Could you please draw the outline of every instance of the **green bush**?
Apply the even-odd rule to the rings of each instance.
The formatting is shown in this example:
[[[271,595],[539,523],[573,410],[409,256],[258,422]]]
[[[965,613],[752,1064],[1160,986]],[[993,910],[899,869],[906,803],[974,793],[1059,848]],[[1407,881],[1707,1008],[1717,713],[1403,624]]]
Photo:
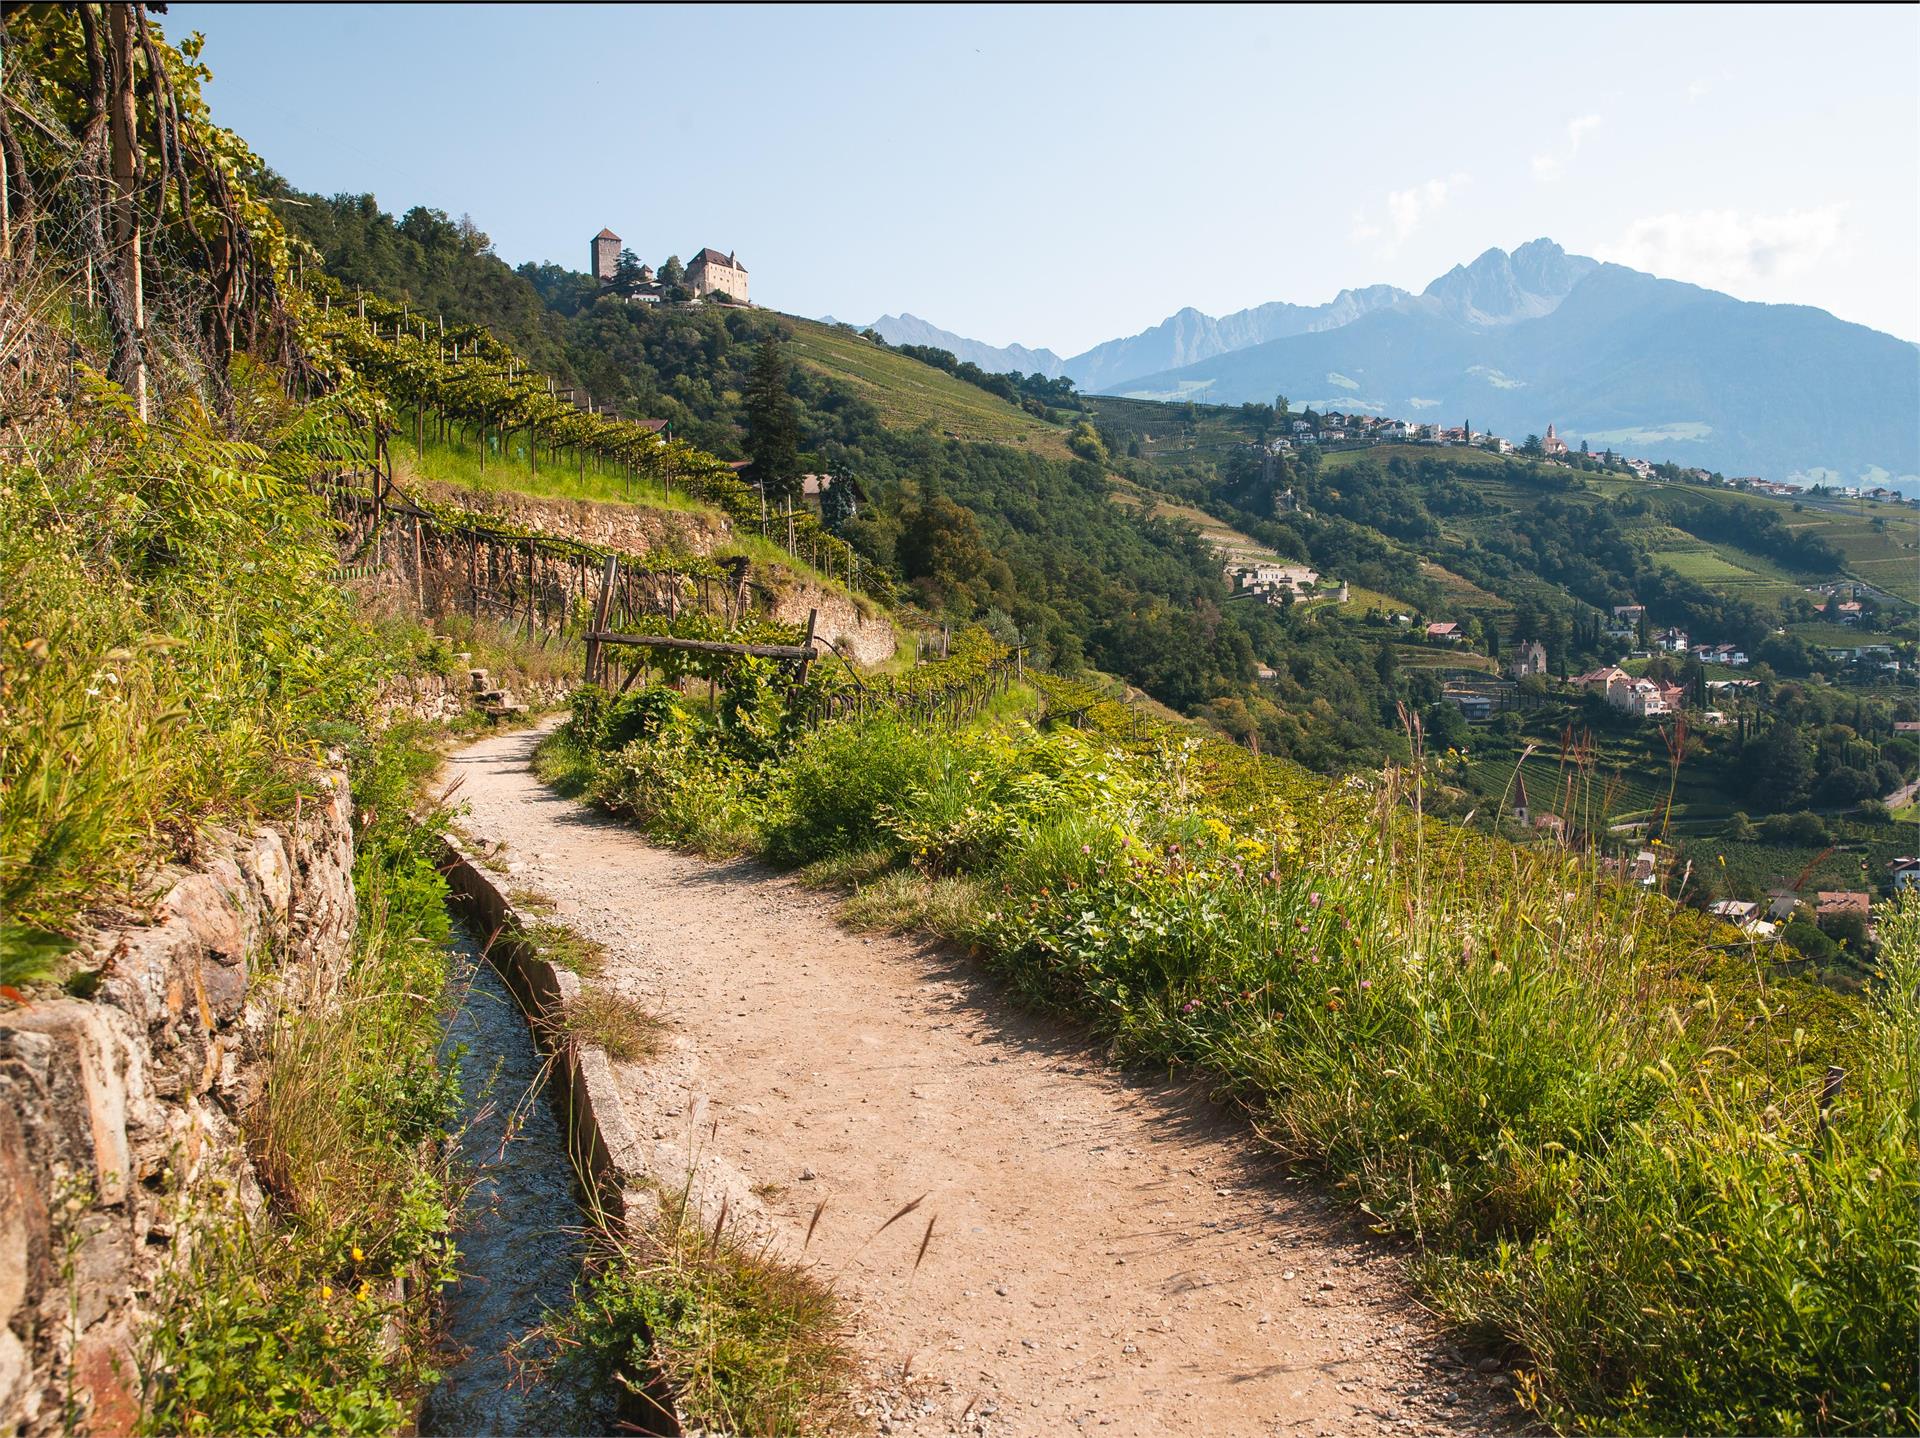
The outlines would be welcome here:
[[[1805,811],[1791,813],[1770,815],[1757,827],[1761,838],[1769,843],[1817,846],[1829,843],[1832,837],[1826,824],[1818,815]]]
[[[934,763],[934,745],[926,734],[889,715],[827,725],[801,738],[781,767],[777,807],[767,835],[767,854],[777,862],[796,865],[869,848],[880,835],[879,813],[928,777]]]

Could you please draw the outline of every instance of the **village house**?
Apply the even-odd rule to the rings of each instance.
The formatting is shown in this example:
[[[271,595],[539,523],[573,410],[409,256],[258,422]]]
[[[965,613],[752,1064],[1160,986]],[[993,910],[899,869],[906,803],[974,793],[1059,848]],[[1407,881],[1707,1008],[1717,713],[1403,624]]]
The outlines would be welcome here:
[[[1891,884],[1896,893],[1911,890],[1920,890],[1920,858],[1908,856],[1897,858],[1889,862],[1888,867]]]
[[[1612,606],[1611,618],[1604,631],[1608,637],[1618,640],[1631,640],[1637,635],[1638,627],[1645,614],[1644,606],[1637,604]]]
[[[1630,676],[1617,666],[1604,666],[1576,677],[1570,682],[1577,688],[1594,690],[1604,695],[1616,681],[1630,681]]]
[[[685,272],[685,287],[697,298],[723,296],[735,303],[743,305],[749,303],[748,279],[747,270],[731,253],[724,255],[709,247],[701,250],[687,266]]]
[[[1458,644],[1464,642],[1465,636],[1456,622],[1437,622],[1428,624],[1425,629],[1425,637],[1430,642],[1450,644]]]
[[[1509,676],[1517,680],[1531,676],[1545,676],[1548,671],[1547,655],[1543,645],[1537,639],[1528,641],[1515,655],[1506,668]]]
[[[1689,637],[1686,631],[1671,627],[1661,631],[1653,637],[1653,643],[1656,650],[1669,653],[1684,654],[1689,650]]]
[[[1750,662],[1746,653],[1733,644],[1724,643],[1719,645],[1703,644],[1692,646],[1692,656],[1701,663],[1712,663],[1735,667],[1744,667]]]
[[[1684,692],[1675,686],[1662,685],[1645,678],[1635,678],[1616,666],[1609,666],[1580,676],[1571,682],[1577,687],[1601,693],[1610,707],[1640,718],[1647,718],[1675,711],[1684,706]]]
[[[1864,921],[1869,918],[1871,909],[1871,895],[1862,891],[1818,891],[1815,912],[1817,921],[1824,921],[1850,915],[1857,915]]]
[[[1761,905],[1757,902],[1733,899],[1727,899],[1708,904],[1707,911],[1738,927],[1749,937],[1762,940],[1774,938],[1780,925],[1761,916]]]

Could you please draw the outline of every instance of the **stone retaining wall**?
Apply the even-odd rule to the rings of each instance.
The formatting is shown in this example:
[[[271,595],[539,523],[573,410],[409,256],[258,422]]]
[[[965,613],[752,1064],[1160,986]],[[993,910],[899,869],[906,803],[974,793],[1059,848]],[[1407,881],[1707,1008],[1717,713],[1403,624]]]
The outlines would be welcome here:
[[[408,717],[428,724],[445,725],[476,711],[475,696],[465,670],[453,675],[413,672],[396,675],[382,686],[372,705],[377,722],[386,723],[397,717]],[[504,673],[498,677],[511,684],[517,697],[541,710],[564,706],[573,686],[572,679],[531,680]]]
[[[261,1199],[239,1124],[261,1089],[272,1027],[284,1004],[323,1003],[343,973],[355,924],[350,796],[345,774],[325,771],[289,821],[264,825],[247,837],[215,832],[196,867],[159,876],[153,922],[101,930],[84,945],[78,965],[96,976],[91,997],[40,999],[0,1011],[0,1416],[0,1432],[124,1434],[138,1421],[142,1330],[155,1319],[156,1286],[170,1261],[183,1260],[193,1238],[189,1214],[230,1198],[255,1208]]]
[[[667,510],[620,503],[534,496],[506,489],[477,491],[446,483],[430,482],[411,486],[424,498],[465,509],[475,514],[507,525],[634,554],[647,554],[660,549],[704,557],[733,538],[732,526],[724,516],[698,511]]]

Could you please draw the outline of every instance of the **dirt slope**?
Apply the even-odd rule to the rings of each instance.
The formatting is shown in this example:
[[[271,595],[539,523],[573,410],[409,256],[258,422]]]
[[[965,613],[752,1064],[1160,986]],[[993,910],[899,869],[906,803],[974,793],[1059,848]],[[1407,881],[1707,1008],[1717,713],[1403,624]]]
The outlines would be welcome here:
[[[486,739],[453,757],[475,838],[504,841],[512,882],[545,892],[564,920],[610,949],[604,982],[639,998],[674,1026],[670,1052],[653,1065],[622,1067],[623,1098],[665,1173],[693,1172],[700,1191],[758,1214],[796,1254],[817,1202],[828,1205],[807,1254],[856,1303],[858,1347],[869,1360],[866,1418],[878,1432],[1056,1434],[1078,1427],[1132,1435],[1482,1431],[1501,1424],[1495,1385],[1450,1354],[1398,1279],[1394,1259],[1329,1205],[1261,1158],[1243,1125],[1188,1088],[1114,1073],[1083,1037],[1010,1007],[969,961],[913,941],[852,936],[834,923],[829,899],[749,862],[715,864],[653,847],[627,827],[547,791],[526,768],[537,733]],[[889,1216],[924,1193],[921,1209],[881,1232]],[[913,1270],[929,1216],[935,1223],[924,1261]]]

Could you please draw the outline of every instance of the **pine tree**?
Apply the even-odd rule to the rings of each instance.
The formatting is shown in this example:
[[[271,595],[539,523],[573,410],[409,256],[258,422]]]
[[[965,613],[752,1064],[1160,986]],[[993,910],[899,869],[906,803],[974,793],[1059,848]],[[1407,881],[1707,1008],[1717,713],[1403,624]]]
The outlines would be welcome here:
[[[746,477],[762,485],[768,500],[792,498],[799,491],[798,426],[794,404],[788,389],[788,369],[779,341],[771,336],[758,347],[752,366],[745,401],[747,427],[746,446],[750,461]]]

